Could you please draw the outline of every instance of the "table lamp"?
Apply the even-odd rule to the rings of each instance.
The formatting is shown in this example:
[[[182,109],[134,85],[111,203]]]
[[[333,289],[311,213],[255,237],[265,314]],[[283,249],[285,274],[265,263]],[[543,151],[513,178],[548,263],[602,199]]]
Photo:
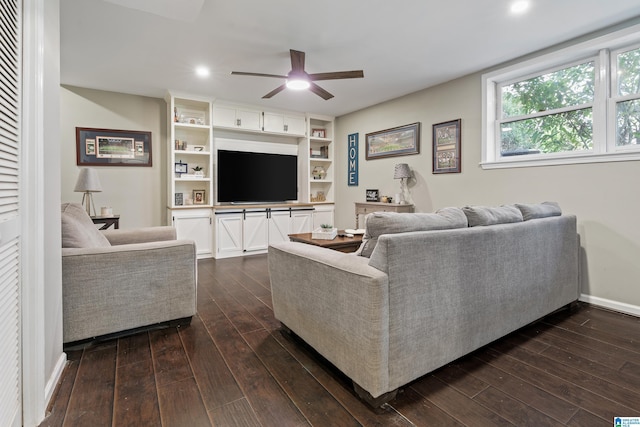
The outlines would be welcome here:
[[[409,165],[405,163],[395,164],[394,179],[401,179],[401,184],[402,200],[397,201],[401,204],[411,204],[412,202],[407,183],[409,178],[411,178],[411,171]]]
[[[83,192],[82,204],[84,204],[88,215],[91,216],[91,211],[93,203],[92,196],[92,192],[101,192],[102,190],[98,175],[94,168],[82,168],[78,177],[74,191],[77,192]],[[93,207],[93,213],[96,217],[95,207]]]

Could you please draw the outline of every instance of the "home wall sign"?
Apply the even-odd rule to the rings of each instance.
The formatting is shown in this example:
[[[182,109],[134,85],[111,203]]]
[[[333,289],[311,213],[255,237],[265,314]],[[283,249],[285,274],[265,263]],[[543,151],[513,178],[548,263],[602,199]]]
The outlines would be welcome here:
[[[348,134],[348,186],[358,186],[358,147],[359,133]]]

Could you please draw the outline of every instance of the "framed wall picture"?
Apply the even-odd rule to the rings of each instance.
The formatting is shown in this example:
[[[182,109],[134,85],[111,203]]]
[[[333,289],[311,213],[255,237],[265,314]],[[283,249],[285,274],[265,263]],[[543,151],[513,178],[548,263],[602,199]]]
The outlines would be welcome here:
[[[419,154],[420,150],[420,122],[366,134],[366,160],[396,156],[415,154]]]
[[[461,173],[461,119],[435,124],[433,126],[433,174],[448,173]]]
[[[78,166],[152,166],[152,145],[151,132],[76,127],[76,158]]]

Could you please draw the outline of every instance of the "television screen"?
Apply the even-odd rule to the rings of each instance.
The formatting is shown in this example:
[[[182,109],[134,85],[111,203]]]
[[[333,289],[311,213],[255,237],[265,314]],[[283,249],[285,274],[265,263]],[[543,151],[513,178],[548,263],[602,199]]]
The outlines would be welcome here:
[[[223,203],[272,202],[280,202],[297,200],[297,156],[291,155],[249,152],[218,150],[217,161],[217,186],[218,202]]]

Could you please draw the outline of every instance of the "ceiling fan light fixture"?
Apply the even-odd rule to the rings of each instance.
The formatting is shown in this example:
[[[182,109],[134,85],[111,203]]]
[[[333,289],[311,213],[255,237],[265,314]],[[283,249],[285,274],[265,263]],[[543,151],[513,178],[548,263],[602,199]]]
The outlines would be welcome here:
[[[307,80],[303,79],[296,78],[298,79],[287,79],[286,83],[286,87],[293,90],[304,90],[309,88],[311,83]]]

